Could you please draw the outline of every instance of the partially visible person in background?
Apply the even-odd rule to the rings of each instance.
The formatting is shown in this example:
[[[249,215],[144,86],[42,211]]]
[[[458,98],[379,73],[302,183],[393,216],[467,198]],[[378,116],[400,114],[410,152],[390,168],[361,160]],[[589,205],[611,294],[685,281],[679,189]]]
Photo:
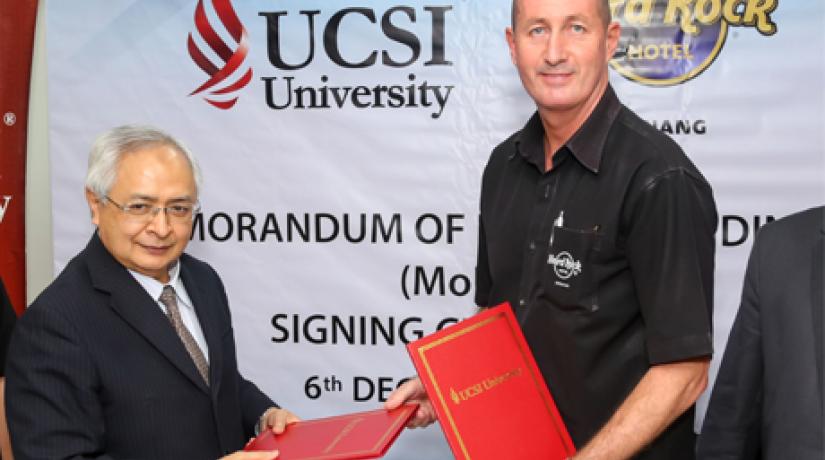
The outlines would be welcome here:
[[[0,459],[7,460],[12,459],[10,444],[6,420],[4,399],[5,385],[4,371],[8,346],[12,330],[16,320],[16,316],[3,283],[2,278],[0,278]]]
[[[825,207],[816,207],[773,222],[758,231],[748,264],[740,305],[713,390],[698,442],[698,458],[709,460],[821,460],[825,457],[823,425],[825,406],[823,399],[823,297],[825,245]]]

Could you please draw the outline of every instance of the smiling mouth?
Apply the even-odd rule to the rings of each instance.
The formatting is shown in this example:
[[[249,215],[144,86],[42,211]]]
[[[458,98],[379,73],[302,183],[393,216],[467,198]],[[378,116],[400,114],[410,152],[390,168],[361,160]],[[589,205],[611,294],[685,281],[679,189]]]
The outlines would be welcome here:
[[[574,71],[561,71],[557,70],[555,71],[547,71],[539,72],[539,75],[545,77],[565,77],[573,75]]]
[[[169,250],[172,246],[173,245],[165,245],[161,246],[147,245],[141,244],[141,247],[150,253],[157,254],[163,253]]]
[[[573,73],[540,73],[539,78],[544,81],[548,84],[565,84],[569,82],[572,78]]]

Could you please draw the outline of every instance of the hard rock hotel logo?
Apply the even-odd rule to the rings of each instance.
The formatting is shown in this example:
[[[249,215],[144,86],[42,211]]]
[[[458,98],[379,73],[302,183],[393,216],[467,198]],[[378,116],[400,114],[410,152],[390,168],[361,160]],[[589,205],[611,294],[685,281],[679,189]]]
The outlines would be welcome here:
[[[249,45],[247,32],[237,15],[230,0],[206,0],[210,3],[221,23],[220,27],[226,30],[231,40],[224,40],[211,23],[204,7],[204,0],[199,0],[196,7],[194,18],[197,34],[210,49],[214,57],[210,59],[197,43],[190,32],[187,43],[189,56],[207,76],[206,80],[189,95],[203,94],[204,101],[223,110],[233,107],[238,99],[237,92],[252,81],[253,73],[251,67],[243,65],[249,52]]]
[[[770,15],[777,9],[779,0],[610,0],[613,18],[620,23],[623,29],[617,53],[610,63],[612,67],[627,79],[650,86],[669,86],[681,84],[696,77],[709,68],[721,52],[731,27],[747,27],[754,28],[765,37],[777,33],[777,27]]]

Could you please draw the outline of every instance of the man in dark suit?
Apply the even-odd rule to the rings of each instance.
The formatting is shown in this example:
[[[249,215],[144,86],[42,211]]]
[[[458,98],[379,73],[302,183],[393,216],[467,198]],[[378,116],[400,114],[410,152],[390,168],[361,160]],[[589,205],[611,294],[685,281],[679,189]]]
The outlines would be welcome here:
[[[229,306],[221,280],[209,265],[183,253],[190,238],[193,213],[198,211],[199,172],[192,154],[172,137],[153,128],[125,126],[104,133],[92,148],[86,182],[86,196],[97,231],[85,247],[22,315],[13,334],[7,370],[7,406],[12,446],[16,459],[214,459],[243,447],[259,426],[279,431],[297,418],[287,410],[280,409],[252,383],[244,379],[238,371]],[[236,453],[230,458],[273,458],[273,454]]]
[[[714,387],[698,444],[698,459],[821,460],[825,455],[823,447],[823,270],[825,231],[825,208],[818,207],[784,218],[762,228],[758,234],[749,260],[740,306]]]

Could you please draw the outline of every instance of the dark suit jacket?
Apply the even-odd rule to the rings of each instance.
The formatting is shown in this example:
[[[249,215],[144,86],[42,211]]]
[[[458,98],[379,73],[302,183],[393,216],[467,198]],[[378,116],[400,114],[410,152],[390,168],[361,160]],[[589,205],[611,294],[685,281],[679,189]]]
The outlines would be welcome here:
[[[792,459],[796,460],[823,459],[823,266],[825,233],[823,207],[796,214],[767,225],[759,231],[748,265],[740,308],[733,326],[712,395],[698,444],[698,459]]]
[[[6,291],[1,277],[0,279],[0,378],[4,377],[4,371],[8,345],[13,328],[16,321],[16,315]]]
[[[7,368],[6,404],[13,450],[16,460],[101,458],[106,459],[214,459],[244,446],[261,414],[274,403],[238,373],[228,300],[219,277],[209,265],[183,254],[180,275],[195,308],[208,345],[210,386],[206,387],[193,362],[163,312],[131,275],[110,255],[95,234],[86,247],[22,315],[13,334]]]

